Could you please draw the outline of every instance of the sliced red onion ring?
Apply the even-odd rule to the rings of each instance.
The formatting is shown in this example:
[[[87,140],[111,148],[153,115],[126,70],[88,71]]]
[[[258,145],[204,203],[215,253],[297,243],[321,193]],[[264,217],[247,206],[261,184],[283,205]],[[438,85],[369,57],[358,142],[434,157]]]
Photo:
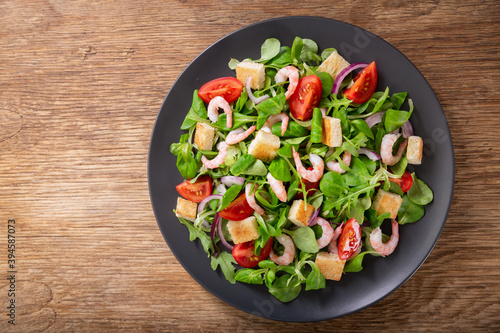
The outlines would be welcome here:
[[[316,219],[319,213],[320,208],[319,210],[319,208],[315,210],[315,211],[308,222],[308,225],[309,227],[315,225],[316,223]]]
[[[403,138],[407,139],[408,138],[414,134],[412,125],[409,120],[403,124],[401,128],[402,132],[402,134]]]
[[[380,157],[376,152],[369,150],[365,148],[362,148],[358,149],[358,151],[359,154],[363,154],[367,156],[370,160],[375,161],[379,160],[380,158]]]
[[[204,209],[207,203],[212,200],[217,199],[222,200],[222,194],[214,194],[210,195],[201,201],[198,207],[198,213],[202,212]]]
[[[331,93],[335,95],[337,95],[341,84],[347,75],[351,73],[353,71],[357,69],[366,67],[369,64],[365,63],[357,62],[359,63],[354,63],[348,66],[339,73],[334,82]]]
[[[217,257],[219,253],[219,250],[216,244],[215,239],[216,231],[218,227],[218,226],[221,222],[221,216],[220,218],[219,214],[216,214],[212,223],[210,234],[213,246],[214,246],[214,252],[212,255],[212,256]]]
[[[228,243],[224,236],[223,232],[222,231],[222,221],[219,216],[220,221],[218,223],[217,227],[217,231],[221,241],[226,248],[231,251],[232,251],[233,247],[232,245]]]
[[[236,176],[225,176],[221,177],[221,182],[225,185],[229,187],[235,185],[244,185],[245,181],[245,178]]]
[[[223,184],[219,184],[216,189],[217,189],[217,191],[218,193],[223,195],[226,191],[227,190],[225,185]]]
[[[380,111],[382,112],[377,112],[371,115],[365,119],[365,120],[370,128],[377,124],[381,122],[385,113],[385,111]]]
[[[264,95],[260,97],[255,97],[252,92],[251,89],[251,81],[252,77],[250,76],[249,75],[246,81],[246,91],[248,96],[256,105],[263,101],[264,100],[268,99],[270,96],[267,94]]]

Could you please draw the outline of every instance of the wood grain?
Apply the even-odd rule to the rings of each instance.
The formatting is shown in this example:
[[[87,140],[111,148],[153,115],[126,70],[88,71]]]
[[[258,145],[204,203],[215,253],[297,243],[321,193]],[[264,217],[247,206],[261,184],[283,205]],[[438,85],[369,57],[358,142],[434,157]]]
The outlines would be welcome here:
[[[494,0],[476,1],[436,0],[418,1],[400,0],[336,2],[328,1],[287,1],[283,6],[269,1],[83,1],[39,0],[28,1],[0,0],[0,239],[7,240],[7,220],[16,220],[18,314],[16,327],[9,326],[1,309],[0,330],[25,332],[114,331],[324,331],[500,331],[500,179],[500,143],[498,128],[500,101],[500,3]],[[381,302],[357,314],[326,322],[299,324],[275,322],[246,314],[220,301],[197,284],[178,263],[163,240],[151,210],[146,169],[149,140],[154,120],[167,91],[184,68],[205,48],[228,33],[260,20],[289,15],[321,16],[353,23],[382,37],[403,52],[416,65],[432,86],[445,112],[452,133],[456,162],[456,186],[449,218],[438,244],[422,267],[404,286]],[[0,286],[0,308],[6,308],[8,283],[2,279]],[[6,250],[2,244],[0,270],[7,272]]]

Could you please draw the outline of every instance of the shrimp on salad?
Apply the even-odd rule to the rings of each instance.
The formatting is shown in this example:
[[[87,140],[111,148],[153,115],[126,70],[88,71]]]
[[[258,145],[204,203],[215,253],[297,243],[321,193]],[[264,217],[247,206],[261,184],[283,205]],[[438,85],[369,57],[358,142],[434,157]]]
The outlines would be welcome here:
[[[332,240],[334,236],[334,230],[331,225],[328,221],[320,217],[316,217],[316,222],[322,229],[322,236],[318,239],[317,240],[318,246],[320,249],[328,245]]]
[[[220,96],[215,96],[217,97],[212,98],[209,103],[208,105],[207,112],[208,117],[213,123],[218,121],[219,113],[218,114],[218,109],[223,109],[225,114],[227,115],[226,127],[230,128],[232,127],[232,110],[229,104],[224,98]]]
[[[288,99],[292,96],[296,89],[298,85],[299,79],[299,73],[298,69],[293,66],[288,66],[283,68],[282,68],[276,73],[275,77],[275,81],[276,83],[280,83],[284,82],[288,78],[290,82],[286,94],[285,92],[286,99]]]
[[[280,181],[275,178],[270,173],[267,174],[267,179],[271,187],[271,188],[276,195],[280,201],[285,202],[287,201],[287,193],[282,181]]]
[[[255,210],[256,213],[260,215],[264,215],[265,213],[264,209],[257,204],[255,198],[255,193],[257,189],[256,185],[256,183],[253,191],[251,191],[252,185],[250,183],[246,185],[245,190],[246,198],[247,202],[251,208]]]
[[[386,134],[383,138],[381,144],[380,150],[382,162],[389,166],[396,164],[401,158],[405,150],[408,141],[404,140],[400,145],[396,154],[393,157],[392,151],[394,145],[400,136],[402,134]]]
[[[283,137],[288,126],[289,118],[287,114],[283,113],[279,113],[275,115],[271,115],[265,123],[262,128],[262,130],[266,132],[271,133],[271,129],[274,124],[281,121],[282,122],[281,127],[281,134]]]
[[[285,247],[284,252],[280,257],[276,255],[272,248],[269,257],[272,261],[278,265],[288,266],[293,260],[295,256],[295,246],[290,236],[285,234],[281,234],[275,238],[277,241]]]
[[[240,142],[244,140],[255,131],[256,127],[256,125],[254,125],[249,128],[246,131],[242,128],[241,127],[228,133],[226,137],[225,142],[229,145],[233,145]]]
[[[328,169],[334,172],[337,172],[341,174],[345,172],[345,170],[341,168],[340,163],[338,162],[333,161],[329,161],[326,165]],[[349,167],[351,162],[351,158],[352,156],[348,151],[344,151],[342,161],[344,163]]]
[[[218,167],[223,163],[224,163],[227,153],[226,151],[229,146],[226,142],[221,142],[219,146],[219,152],[217,156],[213,159],[212,160],[208,160],[204,155],[200,158],[205,168],[209,169],[213,169]]]
[[[398,244],[399,238],[399,224],[394,218],[392,221],[392,234],[390,240],[386,243],[382,243],[382,232],[380,227],[375,228],[371,233],[369,238],[371,246],[381,255],[384,256],[390,255],[394,251]]]
[[[300,155],[296,152],[294,147],[292,147],[294,160],[297,168],[298,173],[305,179],[310,182],[316,182],[320,180],[323,175],[324,169],[324,162],[322,158],[318,155],[314,154],[309,154],[309,158],[313,166],[313,170],[307,170],[302,164],[300,157]]]

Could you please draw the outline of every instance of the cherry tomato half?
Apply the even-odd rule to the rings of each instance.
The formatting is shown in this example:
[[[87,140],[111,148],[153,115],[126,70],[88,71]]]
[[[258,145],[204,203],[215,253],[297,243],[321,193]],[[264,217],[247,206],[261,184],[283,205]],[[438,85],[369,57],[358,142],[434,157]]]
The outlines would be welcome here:
[[[316,182],[310,182],[302,177],[301,179],[305,186],[305,188],[307,192],[306,196],[308,197],[314,194],[316,191],[313,190],[318,189],[319,185],[319,180]],[[294,199],[303,199],[303,195],[302,191],[296,193]],[[313,167],[309,167],[308,170],[313,170]]]
[[[176,186],[176,188],[179,194],[186,199],[195,202],[200,202],[207,197],[212,194],[212,181],[211,177],[207,175],[202,176],[198,177],[195,183],[191,183],[191,180],[187,180],[180,184]]]
[[[304,77],[299,80],[297,87],[294,93],[290,98],[289,103],[291,113],[296,119],[304,121],[311,119],[314,108],[318,106],[320,102],[322,94],[322,84],[320,78],[315,75],[310,75]]]
[[[232,254],[236,262],[242,267],[248,268],[252,268],[257,266],[259,262],[265,259],[269,256],[273,243],[273,237],[270,237],[263,248],[260,251],[259,255],[255,255],[255,241],[253,240],[248,242],[237,244],[233,247]]]
[[[352,256],[358,249],[360,245],[361,241],[361,228],[357,221],[353,217],[347,221],[342,230],[342,233],[339,238],[338,243],[338,254],[340,259],[345,260]]]
[[[404,193],[406,193],[411,187],[413,183],[413,179],[409,171],[405,171],[401,177],[402,178],[389,178],[389,182],[390,181],[399,185]]]
[[[229,103],[236,101],[240,97],[242,90],[243,86],[241,82],[237,79],[233,77],[224,77],[215,79],[204,84],[198,91],[198,95],[205,103],[209,103],[211,99],[217,96],[221,96]]]
[[[378,79],[377,71],[376,66],[374,61],[366,67],[358,74],[354,77],[354,84],[350,87],[343,91],[346,97],[356,103],[360,104],[368,101],[375,91],[377,85]]]
[[[219,215],[224,218],[231,221],[240,221],[248,217],[252,214],[254,210],[250,206],[247,201],[245,193],[242,194],[232,202],[224,209],[219,212]]]

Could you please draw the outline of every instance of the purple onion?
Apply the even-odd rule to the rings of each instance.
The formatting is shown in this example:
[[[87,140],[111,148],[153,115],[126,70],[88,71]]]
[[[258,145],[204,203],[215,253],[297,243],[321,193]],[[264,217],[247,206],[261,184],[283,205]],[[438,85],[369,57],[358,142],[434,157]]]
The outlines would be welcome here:
[[[357,150],[359,154],[363,154],[367,156],[370,160],[375,161],[380,160],[381,157],[375,152],[367,149],[365,148],[361,148]]]
[[[207,203],[212,200],[217,199],[222,200],[222,197],[224,197],[220,194],[214,194],[210,195],[201,201],[198,207],[198,213],[202,212],[204,209]]]
[[[223,184],[229,187],[235,185],[244,185],[245,181],[245,178],[236,176],[224,176],[220,179]]]
[[[260,97],[255,97],[252,92],[251,89],[251,81],[252,77],[250,76],[249,75],[246,81],[246,89],[248,97],[257,105],[258,104],[264,100],[268,99],[270,95],[266,94]]]
[[[216,231],[221,221],[221,218],[219,214],[217,212],[212,223],[210,234],[213,246],[214,246],[214,252],[212,255],[212,256],[217,257],[219,252],[219,250],[216,244],[215,239]]]
[[[334,82],[331,93],[335,95],[335,97],[338,93],[340,86],[342,82],[345,78],[348,75],[353,71],[357,69],[366,67],[369,64],[365,63],[357,62],[359,63],[354,63],[348,66],[339,73]]]
[[[373,114],[366,118],[365,120],[370,128],[377,124],[381,122],[385,113],[385,111],[381,111]]]
[[[316,223],[316,218],[318,217],[319,211],[320,210],[318,207],[318,210],[317,208],[311,217],[308,222],[308,225],[309,227],[315,225]]]
[[[222,230],[222,221],[219,215],[219,220],[217,227],[217,231],[221,241],[226,248],[232,252],[233,246],[229,244],[225,238],[223,233]]]
[[[414,134],[412,125],[408,119],[401,127],[402,133],[403,138],[407,139],[408,138]]]

